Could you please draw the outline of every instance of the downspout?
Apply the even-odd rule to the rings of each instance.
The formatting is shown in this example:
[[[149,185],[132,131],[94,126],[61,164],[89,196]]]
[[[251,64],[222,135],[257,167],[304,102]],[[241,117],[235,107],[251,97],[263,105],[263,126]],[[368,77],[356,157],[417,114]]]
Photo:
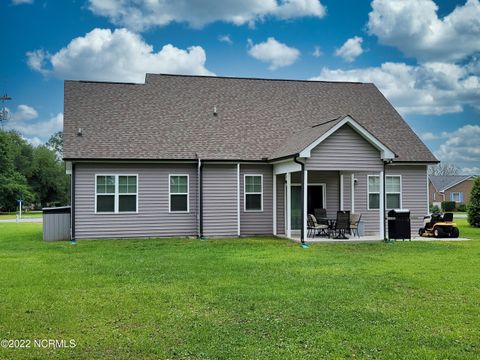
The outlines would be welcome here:
[[[198,206],[198,238],[201,239],[203,238],[203,164],[200,158],[198,160],[198,172],[197,176],[198,180],[198,199],[199,197]]]
[[[305,222],[304,215],[304,196],[303,196],[305,189],[304,190],[305,184],[305,176],[304,178],[305,163],[302,162],[298,160],[299,156],[298,152],[294,158],[294,162],[300,164],[301,168],[301,194],[300,198],[301,198],[300,202],[301,214],[301,244],[305,246],[304,235],[304,220]]]
[[[384,160],[383,163],[383,194],[384,198],[383,205],[383,212],[384,232],[384,241],[388,241],[387,236],[387,217],[385,213],[386,211],[386,166],[392,162],[392,160]]]
[[[76,163],[72,162],[72,171],[70,179],[71,183],[71,192],[70,196],[71,200],[70,199],[71,205],[71,242],[75,242],[75,164]]]

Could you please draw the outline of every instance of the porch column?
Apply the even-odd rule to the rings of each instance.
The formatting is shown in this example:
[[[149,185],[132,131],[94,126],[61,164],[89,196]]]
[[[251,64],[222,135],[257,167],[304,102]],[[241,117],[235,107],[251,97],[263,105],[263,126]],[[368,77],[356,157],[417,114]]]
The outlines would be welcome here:
[[[286,176],[286,212],[286,236],[291,239],[291,173],[287,171]]]
[[[273,191],[272,189],[273,195],[273,202],[272,200],[273,206],[272,212],[273,214],[273,235],[277,235],[277,188],[277,175],[275,174],[273,174]]]
[[[302,228],[303,226],[302,237],[302,241],[304,242],[307,238],[307,205],[308,199],[307,195],[308,191],[308,170],[304,170],[303,173],[302,181],[303,199],[302,206],[303,204],[303,215],[302,219],[303,221]]]
[[[351,212],[354,213],[355,211],[355,191],[354,187],[355,185],[355,176],[353,172],[351,175]]]
[[[379,186],[380,184],[379,215],[379,221],[380,236],[382,240],[385,239],[385,199],[384,178],[384,173],[385,172],[381,171],[379,176],[380,182]]]
[[[342,174],[340,174],[340,210],[343,211],[344,209],[344,175]]]

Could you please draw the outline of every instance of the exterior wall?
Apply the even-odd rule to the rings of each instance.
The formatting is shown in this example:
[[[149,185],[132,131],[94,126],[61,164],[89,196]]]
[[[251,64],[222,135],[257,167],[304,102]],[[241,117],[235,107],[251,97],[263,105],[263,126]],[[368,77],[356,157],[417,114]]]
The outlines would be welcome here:
[[[197,206],[197,164],[110,164],[76,163],[75,168],[75,235],[77,239],[145,237],[180,236],[195,236],[197,232],[196,212]],[[95,173],[108,174],[138,174],[138,213],[134,214],[95,214]],[[169,213],[169,174],[189,174],[189,213]]]
[[[276,203],[277,211],[277,234],[280,235],[285,234],[285,215],[286,217],[285,210],[285,174],[277,175],[277,187],[276,185],[277,197]]]
[[[417,236],[419,228],[423,226],[423,217],[427,215],[429,211],[427,197],[428,192],[427,185],[427,167],[424,165],[395,165],[386,167],[386,175],[401,175],[402,193],[402,208],[410,210],[412,236]]]
[[[450,194],[453,192],[463,192],[463,201],[462,203],[466,204],[470,202],[471,191],[473,186],[473,179],[468,179],[452,187],[445,191],[445,199],[446,201],[450,201]],[[457,203],[457,204],[461,204],[461,203]]]
[[[238,236],[237,205],[237,164],[222,165],[212,164],[204,164],[203,169],[203,234],[206,236]]]
[[[379,210],[368,210],[368,175],[379,175],[379,172],[371,171],[373,172],[355,172],[354,175],[357,181],[355,185],[354,193],[355,201],[354,200],[355,213],[361,214],[361,220],[365,225],[365,235],[376,235],[380,234],[380,215]],[[345,210],[349,210],[351,208],[345,208]]]
[[[441,202],[444,201],[444,195],[436,190],[434,186],[430,180],[429,181],[429,203],[432,204],[436,204],[440,206]]]
[[[349,171],[365,171],[376,170],[380,171],[384,168],[380,156],[380,152],[348,125],[345,125],[333,134],[311,151],[311,157],[306,160],[306,170],[325,170],[338,171],[342,170]]]
[[[254,235],[271,235],[273,231],[273,166],[271,165],[241,164],[240,169],[240,230],[241,236]],[[246,212],[244,208],[244,174],[263,175],[263,212]]]

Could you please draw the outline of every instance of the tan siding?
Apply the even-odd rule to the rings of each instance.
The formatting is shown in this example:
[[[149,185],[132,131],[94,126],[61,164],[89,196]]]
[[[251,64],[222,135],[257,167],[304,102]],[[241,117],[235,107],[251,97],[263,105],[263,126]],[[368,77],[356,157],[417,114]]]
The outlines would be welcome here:
[[[350,126],[345,125],[313,149],[311,153],[311,157],[306,160],[306,170],[345,170],[360,171],[381,170],[383,166],[380,156],[380,152],[350,127]]]
[[[237,164],[222,165],[210,164],[205,164],[203,168],[203,232],[205,236],[237,236]]]
[[[272,165],[256,165],[242,164],[240,168],[240,185],[241,195],[240,199],[241,229],[241,235],[271,235],[273,231],[273,199],[272,195],[273,183],[273,177],[272,173],[273,169]],[[263,212],[244,212],[244,174],[256,174],[263,175]]]
[[[75,234],[77,239],[105,238],[146,237],[179,236],[196,236],[196,165],[190,164],[89,164],[77,163],[75,167]],[[95,214],[95,173],[110,174],[138,174],[138,214]],[[189,201],[190,213],[169,213],[168,177],[169,173],[189,174]]]

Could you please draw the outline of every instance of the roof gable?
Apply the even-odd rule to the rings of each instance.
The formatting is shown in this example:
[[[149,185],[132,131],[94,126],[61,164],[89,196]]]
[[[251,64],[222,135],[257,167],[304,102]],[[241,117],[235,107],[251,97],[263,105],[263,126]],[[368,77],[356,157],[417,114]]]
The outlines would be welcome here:
[[[452,175],[440,176],[436,176],[431,175],[429,178],[435,188],[438,192],[442,192],[447,190],[452,187],[460,183],[473,177],[472,175]]]

